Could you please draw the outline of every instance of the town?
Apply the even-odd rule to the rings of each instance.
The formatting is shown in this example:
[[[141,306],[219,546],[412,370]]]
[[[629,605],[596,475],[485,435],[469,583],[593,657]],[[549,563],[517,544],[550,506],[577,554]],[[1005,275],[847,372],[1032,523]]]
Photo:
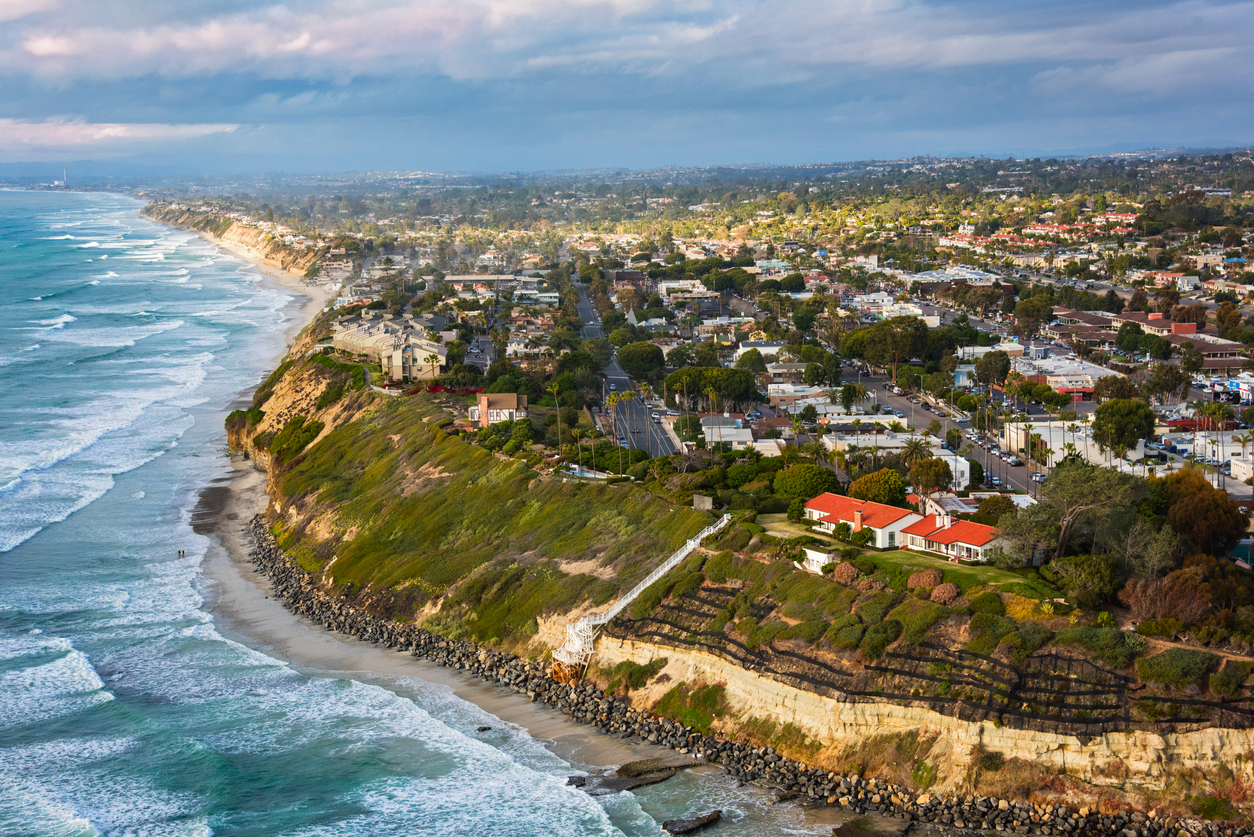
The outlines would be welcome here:
[[[322,585],[371,612],[414,620],[437,636],[528,656],[555,682],[684,722],[672,744],[713,733],[703,754],[743,734],[757,689],[782,689],[779,701],[829,701],[804,730],[753,737],[805,762],[820,747],[838,765],[881,740],[858,720],[836,741],[815,720],[867,699],[886,712],[927,710],[1008,731],[989,754],[946,762],[929,722],[904,719],[915,763],[978,772],[980,790],[1026,799],[1064,763],[1024,756],[1014,735],[1103,736],[1244,727],[1254,628],[1250,517],[1254,494],[1254,317],[1249,314],[1253,163],[1248,151],[1201,156],[1152,154],[1093,160],[917,160],[760,172],[673,171],[555,181],[537,175],[480,182],[393,173],[338,183],[336,196],[289,179],[258,195],[148,194],[147,216],[224,242],[299,279],[327,303],[274,373],[226,422],[230,447],[270,473],[273,572],[286,579],[293,549],[323,567]],[[1087,760],[1062,797],[1091,800],[1103,777],[1142,751],[1081,742]],[[1206,800],[1176,809],[1218,818],[1244,804],[1238,784],[1206,778]],[[761,780],[761,767],[723,761],[742,780]],[[882,769],[917,791],[931,778]],[[1132,789],[1155,774],[1139,768]]]

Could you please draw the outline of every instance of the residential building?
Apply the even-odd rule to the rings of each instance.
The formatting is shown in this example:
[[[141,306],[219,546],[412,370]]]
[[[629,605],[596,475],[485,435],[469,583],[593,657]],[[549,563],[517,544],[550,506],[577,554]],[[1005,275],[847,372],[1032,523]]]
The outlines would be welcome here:
[[[828,493],[824,493],[805,504],[805,514],[807,519],[815,521],[818,530],[830,533],[841,523],[848,524],[853,534],[867,528],[874,533],[869,545],[882,549],[904,546],[903,530],[923,517],[910,510]]]
[[[526,394],[506,393],[482,393],[478,395],[477,403],[469,408],[468,419],[481,428],[486,428],[495,423],[520,419],[528,417]]]
[[[906,538],[905,545],[908,549],[940,555],[951,561],[985,562],[988,551],[1001,543],[999,529],[972,521],[958,520],[947,514],[942,515],[931,515],[918,519],[902,530]]]

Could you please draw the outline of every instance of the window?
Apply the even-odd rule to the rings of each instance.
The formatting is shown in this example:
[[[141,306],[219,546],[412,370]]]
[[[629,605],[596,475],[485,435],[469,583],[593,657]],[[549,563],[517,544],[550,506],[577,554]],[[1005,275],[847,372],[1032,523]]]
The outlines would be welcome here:
[[[887,545],[890,547],[894,547],[896,544],[896,532],[889,531],[888,536],[888,541]]]

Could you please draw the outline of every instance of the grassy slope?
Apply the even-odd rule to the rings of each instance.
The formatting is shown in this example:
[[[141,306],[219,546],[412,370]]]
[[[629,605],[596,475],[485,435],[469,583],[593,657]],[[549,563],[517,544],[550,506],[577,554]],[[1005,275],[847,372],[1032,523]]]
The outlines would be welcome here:
[[[317,539],[302,525],[280,532],[281,542],[311,570],[323,571],[334,556],[330,579],[350,593],[369,589],[372,600],[393,617],[409,618],[432,599],[448,596],[433,625],[444,633],[481,640],[519,640],[535,632],[537,616],[569,610],[588,599],[603,604],[644,576],[666,556],[712,519],[706,514],[675,507],[638,489],[566,484],[541,478],[518,460],[504,460],[433,427],[445,414],[424,396],[381,400],[370,412],[328,434],[281,476],[278,487],[286,501],[323,516],[332,514],[332,527],[342,533],[357,528],[351,539]],[[613,572],[610,579],[562,571],[564,563],[591,559]]]

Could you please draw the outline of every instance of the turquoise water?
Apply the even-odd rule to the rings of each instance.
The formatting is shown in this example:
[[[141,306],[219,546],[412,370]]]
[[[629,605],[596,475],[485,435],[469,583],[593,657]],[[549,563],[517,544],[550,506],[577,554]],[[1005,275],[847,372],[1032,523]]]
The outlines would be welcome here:
[[[688,775],[640,793],[595,799],[564,785],[572,769],[525,733],[457,698],[445,687],[413,679],[399,693],[349,679],[311,676],[218,634],[198,591],[206,539],[191,532],[190,515],[202,487],[227,473],[222,422],[228,403],[267,373],[292,322],[291,296],[199,238],[138,218],[140,202],[117,195],[0,192],[0,527],[0,835],[561,835],[660,834],[656,821],[700,807],[724,807],[731,820],[720,834],[818,834],[827,829],[803,827],[797,811],[772,812],[716,774]],[[494,725],[491,735],[473,733],[478,725]]]

